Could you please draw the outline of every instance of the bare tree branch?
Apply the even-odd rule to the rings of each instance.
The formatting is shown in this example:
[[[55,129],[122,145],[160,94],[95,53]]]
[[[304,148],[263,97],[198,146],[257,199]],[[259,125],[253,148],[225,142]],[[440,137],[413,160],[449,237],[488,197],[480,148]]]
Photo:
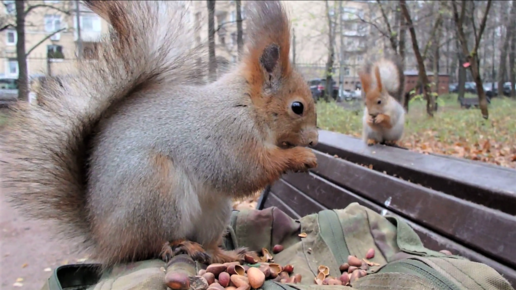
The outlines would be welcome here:
[[[241,24],[245,19],[244,17],[241,21],[237,20],[233,21],[227,21],[223,22],[217,26],[217,27],[214,31],[214,33],[218,32],[221,29],[226,25],[240,22]]]
[[[423,55],[422,54],[423,59],[426,59],[426,56],[429,48],[434,41],[435,35],[441,24],[442,20],[442,14],[439,13],[439,15],[437,19],[434,24],[432,29],[428,40],[424,50]]]
[[[463,54],[468,55],[467,43],[467,39],[465,37],[463,27],[463,22],[465,11],[465,7],[464,2],[461,10],[461,14],[459,15],[457,7],[455,0],[451,0],[452,7],[453,11],[453,17],[456,24],[457,34],[457,35],[461,44],[462,44]]]
[[[64,10],[58,7],[50,5],[44,4],[35,4],[37,5],[32,5],[27,8],[24,13],[27,15],[32,11],[35,9],[40,8],[47,8],[55,10],[67,15],[70,15],[70,13],[68,10]]]
[[[381,13],[382,16],[386,25],[389,36],[388,37],[391,44],[392,48],[396,53],[397,49],[397,43],[395,38],[395,34],[393,34],[389,20],[381,3],[380,0],[377,0],[377,3],[380,9]]]
[[[50,38],[54,35],[65,30],[66,30],[66,28],[62,28],[62,29],[55,31],[54,32],[50,34],[45,37],[31,48],[29,50],[26,54],[26,57],[28,57],[31,52],[45,41]]]
[[[366,20],[358,15],[356,15],[359,19],[360,20],[364,23],[368,24],[376,28],[377,31],[384,36],[389,38],[391,36],[380,28],[376,23],[369,21]]]
[[[0,32],[6,30],[10,28],[15,28],[15,25],[11,24],[6,24],[8,25],[5,25],[1,27],[0,28]]]
[[[474,34],[476,37],[477,33],[477,30],[476,25],[474,12],[476,7],[475,6],[475,1],[472,1],[470,2],[472,6],[472,10],[469,14],[471,15],[471,21],[473,29]],[[463,0],[463,5],[465,5],[464,1]]]
[[[488,15],[489,13],[490,7],[491,9],[492,0],[488,0],[486,9],[483,16],[481,23],[480,30],[478,34],[479,35],[475,34],[475,42],[474,53],[477,53],[479,45],[481,41],[481,37],[485,29]]]

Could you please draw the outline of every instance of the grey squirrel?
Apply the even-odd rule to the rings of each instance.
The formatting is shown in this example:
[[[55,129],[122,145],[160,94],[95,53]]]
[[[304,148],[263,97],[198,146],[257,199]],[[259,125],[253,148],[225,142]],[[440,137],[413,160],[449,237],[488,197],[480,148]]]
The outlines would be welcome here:
[[[404,94],[404,76],[401,67],[400,60],[394,56],[390,56],[366,64],[365,68],[358,73],[362,84],[365,105],[364,109],[362,138],[368,145],[372,145],[376,143],[384,143],[390,145],[395,145],[403,136],[405,121],[405,110],[402,105]]]
[[[193,33],[197,26],[189,24],[178,1],[85,1],[87,6],[110,23],[113,29],[109,37],[98,46],[95,60],[79,61],[75,74],[59,79],[49,78],[38,94],[41,99],[38,106],[20,105],[14,109],[7,135],[2,141],[3,183],[13,203],[32,217],[57,220],[62,232],[71,238],[83,238],[85,249],[91,249],[95,260],[107,267],[120,263],[158,257],[167,260],[179,251],[186,252],[195,259],[210,263],[242,260],[244,255],[257,256],[255,252],[242,248],[232,251],[223,251],[219,246],[230,216],[232,198],[247,196],[276,181],[285,171],[304,171],[317,166],[316,156],[308,146],[316,145],[318,140],[315,106],[309,87],[289,61],[290,23],[286,12],[279,1],[257,1],[248,4],[246,55],[238,65],[215,82],[197,86],[191,85],[200,68],[197,59],[205,54],[205,46],[195,46]]]

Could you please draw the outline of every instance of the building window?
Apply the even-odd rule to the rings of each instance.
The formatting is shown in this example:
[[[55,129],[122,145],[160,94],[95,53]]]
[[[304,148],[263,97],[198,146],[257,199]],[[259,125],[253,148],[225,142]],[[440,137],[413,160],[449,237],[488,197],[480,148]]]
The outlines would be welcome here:
[[[81,31],[90,32],[101,32],[101,21],[99,16],[95,15],[82,15],[81,18]]]
[[[349,67],[345,67],[344,70],[344,74],[345,76],[349,76],[350,74],[350,68]]]
[[[6,35],[6,41],[7,45],[16,45],[17,39],[17,35],[16,31],[12,30],[7,30]]]
[[[49,34],[61,29],[61,16],[59,15],[45,15],[44,22],[45,20],[45,31]],[[60,33],[56,33],[49,39],[54,40],[59,40],[60,38]]]
[[[44,2],[47,4],[53,4],[60,3],[60,0],[45,0]]]
[[[5,0],[3,1],[6,11],[7,14],[16,14],[15,0]]]
[[[230,16],[230,21],[234,22],[235,20],[236,22],[236,11],[231,11]]]
[[[16,77],[18,76],[18,63],[16,59],[9,59],[8,62],[8,66],[7,71],[9,75]]]
[[[361,23],[357,25],[358,27],[358,31],[360,34],[364,34],[367,33],[367,28],[366,24],[362,23]]]
[[[47,58],[50,59],[64,59],[63,48],[61,45],[47,45]]]

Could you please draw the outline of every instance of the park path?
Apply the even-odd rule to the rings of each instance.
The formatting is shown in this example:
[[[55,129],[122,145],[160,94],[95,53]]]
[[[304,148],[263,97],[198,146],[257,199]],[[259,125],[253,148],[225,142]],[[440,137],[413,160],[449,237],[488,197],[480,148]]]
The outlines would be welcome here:
[[[82,262],[83,257],[71,254],[71,246],[65,242],[61,242],[53,239],[53,232],[51,228],[51,224],[39,221],[28,220],[22,217],[18,210],[14,209],[6,201],[6,197],[0,186],[0,290],[20,289],[37,290],[41,289],[45,282],[52,273],[51,271],[61,264]],[[0,171],[0,183],[2,175]]]

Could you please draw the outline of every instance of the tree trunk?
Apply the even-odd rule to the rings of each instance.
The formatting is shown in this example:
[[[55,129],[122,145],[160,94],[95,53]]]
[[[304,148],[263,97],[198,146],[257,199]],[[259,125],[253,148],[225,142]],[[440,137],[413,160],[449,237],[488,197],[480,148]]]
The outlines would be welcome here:
[[[506,30],[506,34],[501,36],[504,40],[501,46],[500,51],[501,51],[500,55],[500,59],[498,71],[498,95],[503,97],[503,86],[506,79],[506,75],[507,71],[506,70],[507,58],[508,50],[510,45],[509,40],[510,42],[510,36],[516,32],[511,31],[513,26],[514,17],[513,17],[515,9],[514,0],[512,6],[510,13],[507,17],[505,23]],[[502,8],[505,5],[501,5]]]
[[[342,17],[341,12],[342,14],[342,1],[339,1],[339,12],[338,16],[339,20],[339,38],[340,42],[339,49],[339,60],[340,58],[339,65],[339,95],[343,93],[344,91],[344,67],[345,63],[344,46],[344,30]]]
[[[436,105],[437,103],[437,99],[439,96],[439,63],[438,58],[439,50],[440,49],[436,48],[435,49],[433,60],[433,83],[434,85],[433,90],[436,94],[435,97]],[[437,111],[437,104],[434,108],[434,111]]]
[[[406,0],[400,0],[400,6],[402,14],[404,17],[409,28],[409,32],[411,36],[412,43],[412,47],[416,57],[418,65],[418,70],[419,76],[423,90],[424,97],[427,101],[427,114],[432,118],[435,106],[435,102],[433,97],[430,91],[429,83],[423,58],[420,52],[416,35],[412,20],[406,4]]]
[[[510,78],[511,88],[510,94],[511,98],[516,98],[516,91],[515,87],[516,77],[516,69],[515,65],[516,61],[516,35],[515,37],[516,31],[516,0],[512,0],[512,6],[511,10],[510,19],[512,19],[508,33],[511,39],[510,43],[511,43],[510,47],[509,60],[509,74]],[[503,91],[503,86],[498,89]]]
[[[236,0],[236,11],[237,31],[237,42],[238,58],[240,61],[242,57],[243,47],[243,34],[242,23],[242,19],[241,10],[242,12],[241,4],[241,0]]]
[[[515,87],[516,81],[516,69],[515,64],[516,60],[515,55],[516,57],[516,38],[513,33],[511,36],[511,50],[509,56],[509,73],[511,86],[510,95],[511,98],[516,98],[516,91]],[[513,21],[516,21],[514,18]]]
[[[438,40],[441,38],[441,32],[442,26],[440,25],[437,29],[434,39],[436,40],[433,43],[434,48],[433,59],[433,76],[434,90],[437,94],[436,93],[435,102],[439,96],[439,64],[440,52],[439,50],[440,44]],[[434,110],[436,111],[438,110],[437,101]]]
[[[458,100],[464,99],[465,93],[466,71],[467,70],[463,67],[463,63],[465,63],[465,59],[461,51],[460,45],[458,39],[456,39],[455,44],[456,42],[457,59],[459,60],[458,63]]]
[[[209,49],[209,81],[212,82],[216,80],[216,75],[217,67],[215,51],[215,0],[207,0],[208,14],[208,27]]]
[[[29,89],[28,72],[26,52],[25,39],[25,1],[15,1],[16,13],[16,22],[17,42],[16,47],[18,67],[18,99],[21,101],[29,101]]]
[[[328,53],[328,57],[326,65],[326,81],[324,99],[328,103],[333,93],[333,87],[332,76],[333,72],[334,54],[334,46],[333,44],[334,36],[332,24],[332,19],[330,13],[328,0],[326,0],[326,12],[328,20],[328,26],[329,30],[328,35],[329,42]]]
[[[403,80],[405,80],[405,77],[404,72],[406,69],[406,50],[405,46],[406,40],[406,26],[407,28],[406,22],[403,17],[399,17],[400,22],[399,29],[399,37],[398,50],[399,50],[398,54],[400,58],[401,62],[401,65],[403,73]],[[410,95],[409,93],[404,91],[405,97],[404,95],[404,100],[403,104],[406,111],[407,112],[409,111],[409,107]],[[397,13],[401,14],[401,9],[398,5],[397,8]],[[405,81],[403,81],[403,85],[405,85]]]

